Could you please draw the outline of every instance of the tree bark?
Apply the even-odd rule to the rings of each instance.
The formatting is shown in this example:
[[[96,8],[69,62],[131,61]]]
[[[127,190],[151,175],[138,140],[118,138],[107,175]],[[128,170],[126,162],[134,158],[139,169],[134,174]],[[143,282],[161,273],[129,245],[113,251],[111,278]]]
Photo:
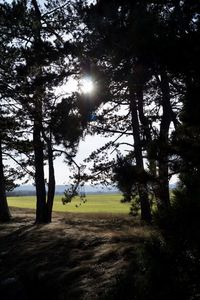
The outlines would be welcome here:
[[[34,147],[35,163],[35,176],[36,194],[37,198],[36,205],[36,223],[47,223],[46,204],[46,192],[45,185],[44,172],[44,168],[43,164],[44,164],[43,144],[41,140],[41,134],[40,125],[36,119],[34,122],[33,143]]]
[[[161,71],[161,78],[160,85],[162,93],[162,98],[161,103],[163,111],[162,116],[160,127],[159,141],[158,162],[158,176],[159,184],[157,193],[158,197],[158,203],[157,201],[158,208],[160,212],[169,208],[170,207],[169,184],[169,173],[168,158],[169,136],[169,132],[170,124],[172,120],[172,110],[170,100],[170,90],[168,77],[165,71]]]
[[[52,145],[51,136],[50,139],[48,141],[48,155],[49,173],[48,191],[47,202],[47,221],[50,222],[51,222],[52,216],[53,203],[55,194],[55,177],[53,161],[53,154]]]
[[[0,139],[0,222],[6,222],[10,221],[11,218],[8,206],[6,195],[6,188],[5,184],[4,169],[3,165],[2,148],[2,143]]]
[[[152,146],[153,139],[149,122],[148,118],[145,116],[144,111],[144,103],[143,86],[139,86],[138,85],[137,90],[138,107],[139,119],[143,130],[143,134],[146,140],[145,142],[147,154],[148,163],[148,167],[151,177],[151,182],[150,182],[152,190],[156,200],[156,204],[158,202],[158,198],[157,191],[158,193],[157,173],[157,167],[156,154],[155,157],[152,155],[151,144]],[[152,207],[152,202],[151,205]]]
[[[132,126],[134,142],[135,157],[136,161],[136,165],[138,169],[139,172],[144,172],[144,166],[143,161],[142,150],[140,134],[140,128],[138,114],[138,109],[136,100],[136,96],[132,83],[129,83],[130,101],[130,108],[132,120]],[[138,186],[138,192],[140,200],[141,210],[141,219],[147,222],[151,222],[152,217],[151,215],[150,202],[149,202],[147,186],[145,183],[139,183]]]
[[[42,71],[40,63],[41,56],[40,58],[42,44],[41,37],[41,27],[42,29],[41,20],[41,15],[37,0],[31,0],[32,5],[34,8],[34,21],[32,26],[34,38],[35,63],[36,76],[38,81],[38,85],[36,87],[34,98],[34,104],[35,108],[34,115],[33,141],[34,148],[35,164],[35,174],[36,194],[37,198],[36,205],[36,223],[47,223],[46,194],[44,172],[44,162],[43,143],[41,139],[42,132],[43,108],[42,102],[43,88],[40,84],[40,79]]]
[[[152,136],[149,122],[148,118],[145,116],[144,111],[144,101],[143,90],[143,86],[139,86],[138,88],[137,86],[137,93],[138,107],[139,119],[142,126],[144,136],[146,140],[147,158],[148,159],[149,167],[150,174],[152,175],[152,180],[156,179],[157,172],[156,171],[156,158],[152,158],[150,146],[153,140],[152,141]]]

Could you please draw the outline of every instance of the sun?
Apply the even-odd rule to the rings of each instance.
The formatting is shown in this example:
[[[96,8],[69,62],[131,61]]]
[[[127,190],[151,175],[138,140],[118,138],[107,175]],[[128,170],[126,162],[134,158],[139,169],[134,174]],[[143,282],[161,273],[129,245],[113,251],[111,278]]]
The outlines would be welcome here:
[[[83,78],[82,78],[79,83],[79,89],[82,93],[87,94],[89,94],[93,92],[94,90],[94,84],[91,78],[87,77]]]
[[[61,86],[60,86],[56,89],[55,90],[55,94],[57,95],[61,94],[65,94],[65,93],[69,94],[77,92],[80,94],[87,94],[85,95],[93,94],[93,93],[96,89],[94,82],[94,81],[91,77],[87,76],[77,79],[72,77],[70,78],[68,78],[67,82]]]

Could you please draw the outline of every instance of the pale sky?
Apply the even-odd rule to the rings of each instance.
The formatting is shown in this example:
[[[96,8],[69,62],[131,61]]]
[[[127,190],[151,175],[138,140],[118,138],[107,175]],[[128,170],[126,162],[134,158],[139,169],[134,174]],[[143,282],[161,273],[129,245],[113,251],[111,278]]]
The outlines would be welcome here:
[[[103,136],[95,134],[94,136],[88,135],[82,140],[81,140],[79,145],[77,154],[74,160],[75,160],[77,164],[84,164],[84,159],[88,157],[91,153],[110,141],[111,139],[114,140],[119,136],[115,134],[112,138],[107,138]],[[57,95],[66,93],[70,94],[70,93],[78,90],[79,89],[84,93],[88,93],[92,92],[95,93],[92,82],[92,78],[83,78],[79,83],[72,78],[68,80],[67,84],[60,87],[55,90]],[[55,164],[56,184],[65,184],[69,182],[70,169],[63,161],[62,157],[55,160]],[[121,141],[133,143],[133,137],[123,137],[118,141]],[[113,153],[111,157],[116,156],[116,153]],[[46,176],[48,176],[47,167],[46,170]]]
[[[94,135],[96,136],[86,136],[86,138],[80,142],[77,155],[75,159],[75,161],[79,164],[83,163],[83,160],[88,157],[91,153],[93,151],[99,148],[109,141],[110,141],[110,138],[106,138],[99,135]],[[55,166],[56,184],[66,184],[69,182],[69,178],[70,172],[69,167],[63,162],[64,158],[60,157],[55,160]],[[78,89],[78,84],[76,80],[70,79],[66,85],[56,90],[56,94],[62,93],[65,92],[69,93],[74,91]],[[81,90],[84,92],[90,92],[92,89],[92,85],[90,81],[84,79],[82,82],[82,86]],[[132,137],[126,138],[128,137],[123,137],[119,140],[121,141],[128,142],[132,143],[133,141]],[[177,177],[175,175],[171,180],[170,182],[173,183],[177,181]],[[7,1],[0,0],[0,3],[7,2],[11,2],[11,0],[5,0]],[[45,173],[46,177],[48,176],[47,167],[45,167]],[[118,136],[116,136],[112,138],[113,140]],[[41,0],[39,1],[41,4]],[[115,155],[117,154],[112,154]]]
[[[78,148],[78,152],[76,157],[74,160],[79,164],[83,163],[83,160],[88,157],[91,153],[93,151],[102,146],[111,139],[95,135],[97,136],[87,136],[84,141],[81,141]],[[55,160],[55,163],[56,184],[64,184],[68,183],[70,172],[69,168],[63,161],[63,157],[60,157]],[[47,173],[46,171],[46,175],[47,177]]]
[[[77,154],[74,160],[75,160],[77,164],[84,164],[83,160],[88,157],[91,153],[92,151],[96,150],[101,147],[110,140],[110,138],[106,138],[102,136],[98,135],[93,136],[89,135],[84,138],[84,140],[81,140],[79,145]],[[70,93],[78,90],[78,89],[82,90],[80,91],[86,93],[94,92],[93,87],[92,80],[85,78],[78,83],[77,81],[71,78],[67,83],[67,84],[60,87],[56,89],[56,94],[59,95],[59,93],[63,94],[65,93],[70,94]],[[63,162],[64,158],[65,157],[60,157],[55,160],[55,163],[56,184],[64,184],[68,183],[69,179],[70,171],[69,167]],[[46,172],[46,176],[48,176],[47,166],[45,169]]]
[[[75,161],[79,164],[83,163],[83,160],[88,157],[91,153],[93,151],[102,146],[110,140],[110,138],[106,138],[101,136],[87,136],[84,141],[81,141],[78,148],[78,152]],[[65,184],[69,183],[69,178],[70,172],[69,168],[63,161],[63,157],[60,157],[55,160],[55,166],[56,184]],[[170,183],[173,184],[173,183],[177,182],[177,176],[172,176]],[[132,141],[132,137],[128,138],[124,138],[119,141],[122,141],[130,142]],[[46,172],[45,171],[47,177],[47,170]],[[112,155],[117,155],[115,154],[114,154]]]

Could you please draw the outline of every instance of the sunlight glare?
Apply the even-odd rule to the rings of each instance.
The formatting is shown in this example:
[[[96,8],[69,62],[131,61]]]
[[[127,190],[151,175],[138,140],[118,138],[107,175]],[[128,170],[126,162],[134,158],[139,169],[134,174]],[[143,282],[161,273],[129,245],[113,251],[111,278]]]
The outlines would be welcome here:
[[[93,81],[89,78],[85,78],[81,79],[81,80],[79,84],[80,91],[85,94],[87,94],[92,93],[94,89],[94,85]]]

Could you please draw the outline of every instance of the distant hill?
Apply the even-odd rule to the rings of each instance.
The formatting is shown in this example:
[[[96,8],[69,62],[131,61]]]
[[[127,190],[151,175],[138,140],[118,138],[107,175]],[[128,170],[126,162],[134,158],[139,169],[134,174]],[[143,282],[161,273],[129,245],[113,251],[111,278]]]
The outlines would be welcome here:
[[[119,191],[117,188],[101,186],[102,185],[92,186],[87,185],[83,188],[83,192],[84,192],[87,194],[108,194],[119,193]],[[35,186],[31,185],[21,185],[13,190],[12,192],[8,192],[7,195],[10,196],[32,196],[36,195],[36,193]],[[68,188],[68,185],[56,185],[56,195],[63,195],[65,190]],[[170,184],[170,190],[176,188],[177,183]]]
[[[36,191],[35,186],[31,185],[21,185],[13,190],[13,191],[7,193],[8,196],[32,196],[36,195]],[[91,186],[87,185],[83,188],[83,192],[84,192],[87,194],[98,194],[113,193],[117,193],[120,192],[116,189],[112,187],[109,188],[101,186]],[[64,194],[64,192],[68,187],[68,185],[56,185],[56,192],[54,192],[58,195],[60,195]]]

